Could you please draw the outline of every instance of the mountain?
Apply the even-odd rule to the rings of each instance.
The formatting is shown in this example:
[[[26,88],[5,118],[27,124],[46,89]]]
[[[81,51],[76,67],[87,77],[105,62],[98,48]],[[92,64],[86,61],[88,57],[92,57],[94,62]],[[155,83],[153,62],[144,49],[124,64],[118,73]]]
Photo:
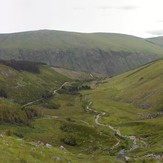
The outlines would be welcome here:
[[[18,33],[8,34],[0,34],[0,59],[7,59],[24,60],[47,63],[52,66],[56,66],[69,69],[81,71],[93,72],[100,73],[112,76],[113,75],[118,74],[137,67],[144,64],[163,56],[163,48],[153,44],[148,41],[144,39],[132,36],[120,34],[106,33],[79,33],[58,31],[46,30],[41,30],[39,31],[35,31]]]
[[[159,36],[161,37],[148,38],[147,40],[152,43],[156,45],[163,46],[163,36]]]

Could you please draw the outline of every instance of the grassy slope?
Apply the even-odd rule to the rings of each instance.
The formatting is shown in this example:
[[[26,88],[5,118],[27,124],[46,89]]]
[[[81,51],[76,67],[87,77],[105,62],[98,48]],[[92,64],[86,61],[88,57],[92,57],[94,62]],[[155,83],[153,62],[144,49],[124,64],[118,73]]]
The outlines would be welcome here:
[[[77,70],[102,73],[111,75],[119,73],[131,69],[155,59],[162,56],[162,48],[147,41],[141,38],[120,34],[97,33],[89,34],[68,32],[56,31],[43,30],[41,31],[26,32],[11,34],[0,34],[0,57],[4,59],[15,58],[15,59],[32,60],[41,62],[45,62],[54,66],[58,66],[67,68]]]
[[[100,157],[90,157],[86,155],[83,154],[79,155],[74,154],[66,150],[63,151],[58,148],[55,147],[49,148],[45,146],[41,147],[30,144],[32,143],[30,142],[18,139],[14,137],[9,137],[5,136],[2,138],[0,138],[0,147],[1,153],[0,155],[1,163],[10,163],[14,162],[19,163],[42,163],[47,162],[51,163],[58,162],[64,163],[71,162],[78,163],[82,163],[83,161],[87,161],[88,163],[95,162],[104,162],[109,161],[113,162],[118,163],[114,157],[109,157],[111,158],[105,156],[98,158]]]
[[[163,80],[163,60],[153,62],[137,69],[128,72],[123,74],[123,75],[115,77],[114,79],[111,79],[112,85],[113,87],[115,84],[119,92],[118,96],[115,98],[131,103],[140,108],[153,108],[157,110],[161,109],[163,106],[163,94],[162,96],[163,86],[162,82]]]
[[[21,163],[21,160],[25,160],[27,162],[45,162],[43,161],[53,162],[55,159],[55,157],[59,157],[64,162],[68,162],[69,159],[72,162],[86,162],[90,163],[97,162],[119,162],[114,156],[110,156],[110,149],[116,142],[115,138],[114,133],[107,131],[101,129],[94,125],[94,118],[92,114],[88,113],[84,110],[82,106],[81,97],[79,96],[61,94],[60,96],[59,94],[49,100],[61,105],[58,110],[45,108],[40,104],[32,106],[42,111],[43,117],[36,119],[32,122],[32,127],[14,124],[6,124],[2,123],[0,126],[0,133],[6,133],[7,130],[13,131],[14,135],[11,137],[0,138],[0,148],[6,149],[0,156],[3,162],[10,162],[13,160]],[[53,145],[54,148],[40,147],[35,147],[34,145],[30,145],[29,142],[37,142],[39,141]],[[61,139],[70,137],[74,137],[76,139],[77,145],[73,146],[65,144]],[[15,134],[23,137],[23,141],[17,141],[16,138],[13,138]],[[62,145],[66,148],[66,153],[58,148]],[[62,126],[69,126],[65,131],[61,129]],[[5,141],[8,145],[4,144],[3,140],[7,140]],[[32,147],[36,149],[36,151],[32,151]],[[60,118],[55,118],[51,116],[57,116]],[[106,134],[101,134],[104,132]],[[14,153],[16,155],[11,155]],[[81,122],[83,121],[88,123]]]
[[[0,48],[6,48],[10,49],[19,47],[24,49],[28,49],[41,50],[49,48],[50,49],[56,49],[54,48],[65,50],[65,49],[74,48],[82,48],[91,49],[98,48],[102,50],[108,50],[119,51],[117,50],[126,51],[141,51],[139,50],[147,51],[153,53],[158,52],[156,53],[161,53],[162,49],[160,47],[151,44],[145,40],[141,38],[127,35],[120,34],[98,33],[87,34],[81,33],[66,32],[58,31],[43,30],[41,31],[26,32],[11,34],[1,34],[0,37]]]
[[[74,71],[62,68],[51,67],[53,68],[51,69],[53,69],[57,72],[64,75],[65,76],[66,76],[71,79],[76,80],[91,80],[95,79],[99,77],[100,79],[100,77],[104,77],[104,75],[100,74],[84,72],[78,71]]]
[[[163,36],[159,36],[161,37],[148,38],[147,40],[152,43],[156,45],[158,45],[163,46]]]
[[[142,155],[146,153],[163,153],[162,146],[163,142],[162,138],[163,132],[163,119],[161,118],[149,119],[141,120],[141,116],[158,111],[162,110],[163,104],[163,93],[162,95],[163,89],[163,59],[144,66],[135,70],[130,71],[121,75],[111,78],[102,84],[102,83],[92,91],[86,91],[85,93],[88,97],[93,103],[92,107],[100,112],[105,111],[107,114],[100,120],[104,123],[108,123],[119,129],[124,134],[131,135],[135,135],[139,138],[143,138],[148,144],[147,148],[143,149],[140,148],[135,151],[133,155]],[[145,107],[147,109],[141,109]]]
[[[80,95],[75,95],[57,94],[52,98],[36,105],[31,106],[41,111],[42,111],[43,117],[33,120],[31,126],[26,126],[14,124],[0,124],[0,133],[5,133],[9,129],[18,136],[23,137],[23,143],[18,141],[13,137],[4,137],[1,141],[0,137],[0,147],[3,151],[0,156],[3,162],[14,162],[12,161],[21,162],[53,162],[56,157],[60,157],[63,162],[68,162],[69,159],[72,162],[119,162],[121,161],[116,159],[111,148],[117,141],[114,132],[102,127],[95,125],[94,120],[94,115],[83,108],[83,102]],[[160,81],[162,78],[162,60],[161,60],[121,75],[110,79],[92,90],[82,92],[86,97],[94,103],[91,107],[99,111],[99,112],[104,111],[107,113],[104,117],[99,119],[103,123],[108,123],[112,125],[116,128],[119,128],[122,133],[128,135],[135,135],[144,139],[148,144],[147,149],[141,148],[127,154],[135,156],[150,153],[162,153],[162,146],[163,142],[162,140],[163,122],[161,118],[149,120],[140,120],[140,115],[154,112],[156,107],[162,102],[157,101],[158,97],[162,98],[162,84]],[[130,92],[129,88],[138,94],[139,90],[133,90],[136,86],[140,91],[140,89],[145,92],[150,89],[156,95],[152,96],[153,101],[152,105],[148,105],[153,107],[145,110],[133,106],[139,104],[139,100],[135,100],[135,96]],[[55,73],[53,70],[43,66],[40,75],[35,75],[39,77],[40,85],[42,86],[42,81],[47,80],[44,84],[48,82],[49,86],[54,87],[51,74]],[[35,142],[39,141],[51,144],[55,147],[50,149],[46,147],[37,147],[35,152],[31,149],[36,147],[34,146],[29,144],[31,141]],[[73,146],[65,144],[62,139],[74,137],[76,140],[77,145]],[[7,77],[12,76],[14,70],[1,65],[4,69],[2,77],[7,76]],[[46,103],[59,105],[60,109],[49,109],[43,105]],[[63,82],[68,79],[60,75],[56,79],[56,74],[54,77],[58,84]],[[68,151],[59,151],[59,145],[63,145]],[[23,72],[16,72],[19,74],[29,74],[33,76],[31,73]],[[31,77],[29,81],[33,85],[33,77]],[[159,87],[160,94],[154,90]],[[9,75],[6,68],[13,72]],[[142,98],[150,98],[152,97],[144,95]],[[152,80],[155,84],[155,89],[153,89]],[[66,130],[61,129],[63,126],[67,126]],[[41,87],[40,87],[35,90],[37,92]],[[120,144],[118,148],[125,144]],[[5,103],[8,101],[0,101]],[[24,144],[23,149],[21,144]],[[52,116],[57,116],[57,118]]]
[[[4,89],[6,92],[9,98],[15,101],[16,102],[21,103],[21,104],[29,102],[35,99],[41,98],[41,97],[47,90],[49,91],[53,91],[54,89],[59,87],[60,85],[66,81],[70,81],[70,79],[56,72],[49,67],[47,66],[40,66],[41,73],[31,73],[24,71],[17,71],[9,67],[2,65],[0,65],[0,89]]]
[[[113,132],[109,132],[99,128],[94,125],[94,118],[92,114],[86,112],[83,108],[82,98],[78,95],[57,94],[53,97],[40,103],[33,105],[32,108],[35,108],[42,113],[43,117],[35,119],[30,123],[30,126],[19,124],[0,123],[0,132],[5,136],[0,139],[0,149],[4,151],[0,153],[1,162],[55,162],[57,157],[61,158],[61,162],[69,162],[67,161],[76,162],[118,162],[115,156],[110,156],[110,149],[116,142],[116,140]],[[0,64],[1,71],[0,82],[0,88],[4,88],[8,95],[8,99],[0,98],[0,106],[12,106],[11,109],[15,107],[20,107],[19,104],[15,104],[13,100],[21,104],[28,101],[38,99],[45,90],[53,90],[61,85],[65,81],[71,81],[69,78],[57,73],[52,69],[47,66],[41,66],[41,70],[40,74],[35,74],[24,71],[17,71],[9,67]],[[39,141],[51,144],[54,148],[38,147],[29,143],[30,142],[37,142]],[[71,137],[75,138],[77,145],[73,146],[65,144],[62,139],[71,139]],[[58,109],[49,109],[43,105],[45,103],[52,104],[56,104],[61,107]],[[62,145],[65,147],[67,151],[63,151],[58,148]],[[65,131],[60,128],[63,126],[69,126]],[[10,131],[11,136],[9,137],[4,135]],[[18,136],[24,139],[22,140],[17,140]],[[59,118],[51,117],[53,116],[58,116]]]

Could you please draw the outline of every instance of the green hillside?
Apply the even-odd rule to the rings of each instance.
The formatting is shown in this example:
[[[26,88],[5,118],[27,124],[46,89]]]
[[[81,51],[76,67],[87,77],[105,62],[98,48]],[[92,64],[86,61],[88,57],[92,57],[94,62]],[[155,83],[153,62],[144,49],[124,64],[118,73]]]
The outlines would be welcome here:
[[[161,37],[148,38],[147,40],[152,43],[156,45],[163,46],[163,36],[159,36]]]
[[[65,32],[60,31],[40,30],[41,31],[24,32],[20,33],[8,34],[0,34],[0,59],[8,59],[27,60],[32,61],[43,62],[53,66],[57,66],[74,70],[101,73],[109,75],[114,75],[134,68],[144,64],[158,58],[163,56],[163,48],[160,47],[149,42],[144,39],[132,36],[120,34],[98,33],[87,34],[83,33]]]
[[[127,72],[123,74],[106,80],[101,82],[96,83],[96,85],[92,91],[86,91],[82,93],[92,102],[91,108],[95,110],[99,113],[101,113],[100,119],[100,123],[112,126],[119,130],[122,134],[128,136],[132,135],[136,137],[137,145],[138,147],[134,150],[129,151],[131,152],[126,151],[126,154],[130,157],[133,162],[138,159],[140,163],[141,158],[147,158],[144,156],[151,154],[156,155],[148,158],[155,159],[156,162],[162,158],[157,155],[163,156],[163,152],[162,148],[163,142],[162,138],[163,132],[163,82],[163,60],[158,60],[137,69]],[[104,116],[101,112],[105,112]],[[140,144],[143,143],[144,147]],[[150,162],[149,160],[146,162]]]
[[[118,162],[114,155],[113,157],[111,148],[116,142],[116,138],[113,133],[102,128],[97,128],[94,122],[93,116],[84,109],[86,105],[81,94],[76,90],[77,86],[81,89],[90,89],[85,82],[82,88],[82,81],[73,81],[67,77],[58,73],[48,66],[36,63],[10,61],[6,63],[1,61],[0,68],[0,147],[1,151],[0,156],[1,162],[25,162],[29,163],[34,162],[88,162],[92,163],[96,161],[101,162],[109,161]],[[34,67],[27,70],[26,64]],[[38,65],[39,71],[36,72],[35,69]],[[32,70],[33,72],[28,72]]]
[[[32,143],[32,142],[25,141],[19,138],[20,139],[18,139],[11,137],[4,136],[4,137],[0,139],[0,145],[1,153],[0,155],[1,163],[13,163],[11,162],[20,163],[24,162],[27,163],[46,163],[44,162],[53,163],[57,162],[66,163],[70,162],[79,163],[83,163],[83,161],[86,161],[87,163],[100,162],[111,162],[118,163],[118,162],[115,157],[102,157],[102,158],[97,156],[93,158],[92,156],[91,158],[87,155],[81,154],[77,155],[70,152],[66,150],[63,151],[56,147],[37,146],[33,144]],[[6,142],[6,144],[2,143],[5,142]]]
[[[91,74],[77,72],[77,76],[74,71],[60,69],[57,73],[54,68],[39,63],[10,61],[8,62],[1,61],[0,70],[0,148],[2,151],[0,154],[1,162],[63,162],[67,163],[70,162],[75,163],[86,162],[90,163],[99,162],[131,162],[144,163],[163,162],[162,140],[163,130],[163,115],[162,110],[163,86],[162,82],[163,72],[163,60],[159,60],[145,65],[141,67],[111,78],[96,78],[82,81],[76,80],[80,75],[84,77]],[[30,69],[26,66],[30,64]],[[73,79],[71,79],[65,76],[69,76]]]
[[[121,100],[129,103],[133,103],[136,106],[143,109],[153,108],[157,110],[162,109],[163,105],[163,93],[162,95],[163,89],[163,82],[162,84],[163,78],[163,60],[159,60],[159,61],[152,62],[137,69],[136,69],[115,77],[109,81],[109,87],[111,84],[113,88],[114,87],[116,86],[118,94],[117,97],[116,95],[117,100]]]
[[[49,93],[53,92],[53,90],[57,88],[66,81],[70,81],[71,79],[56,72],[49,67],[45,65],[38,65],[39,69],[39,72],[35,73],[34,73],[27,71],[17,70],[9,66],[3,65],[5,64],[0,64],[0,92],[4,91],[7,97],[17,103],[23,104],[40,98],[45,95]],[[16,65],[20,64],[17,62],[15,62],[15,66]],[[23,62],[24,66],[25,62]]]

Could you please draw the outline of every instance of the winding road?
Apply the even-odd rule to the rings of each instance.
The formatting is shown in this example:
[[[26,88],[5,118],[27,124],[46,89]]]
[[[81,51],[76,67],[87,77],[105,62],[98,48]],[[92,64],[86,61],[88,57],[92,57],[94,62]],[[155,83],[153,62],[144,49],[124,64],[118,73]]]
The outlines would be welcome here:
[[[23,105],[22,104],[22,108],[29,106],[44,99],[46,98],[41,97],[43,98],[40,98],[36,100],[29,102]],[[61,89],[63,89],[61,88],[70,82],[64,82],[59,88],[53,91],[52,95],[55,95],[57,92],[58,91]]]
[[[59,88],[53,91],[53,95],[55,95],[57,92],[58,91],[62,89],[62,87],[69,83],[70,82],[64,82]]]

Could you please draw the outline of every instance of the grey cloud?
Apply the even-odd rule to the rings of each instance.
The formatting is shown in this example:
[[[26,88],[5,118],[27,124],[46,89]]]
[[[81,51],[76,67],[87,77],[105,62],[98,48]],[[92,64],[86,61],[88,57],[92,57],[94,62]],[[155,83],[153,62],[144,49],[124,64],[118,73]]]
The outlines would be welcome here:
[[[102,10],[114,9],[116,7],[110,6],[100,6],[96,8]]]
[[[72,9],[77,10],[85,10],[85,8],[83,7],[75,7]]]
[[[156,30],[154,31],[148,31],[147,33],[154,35],[160,36],[163,35],[163,30]]]
[[[129,10],[134,10],[140,8],[137,6],[121,6],[123,7],[119,7],[116,9]]]
[[[104,10],[114,9],[119,10],[134,10],[140,8],[137,6],[100,6],[98,7],[97,8],[97,9]]]
[[[158,23],[163,23],[163,20],[159,20],[159,21],[156,22]]]

